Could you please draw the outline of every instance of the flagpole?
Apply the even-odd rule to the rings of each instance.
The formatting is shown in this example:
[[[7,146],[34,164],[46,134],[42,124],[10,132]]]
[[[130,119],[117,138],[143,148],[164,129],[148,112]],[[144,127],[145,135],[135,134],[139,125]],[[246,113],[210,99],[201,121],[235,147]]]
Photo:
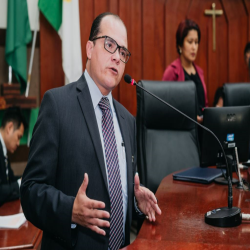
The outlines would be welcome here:
[[[9,66],[8,71],[8,84],[11,85],[12,83],[12,68],[13,67]]]
[[[28,97],[29,93],[30,84],[31,78],[31,74],[32,70],[33,62],[35,47],[36,39],[37,36],[38,24],[34,31],[32,44],[32,48],[31,53],[29,65],[28,78],[25,94],[25,97]],[[38,23],[39,21],[39,10],[38,12]]]

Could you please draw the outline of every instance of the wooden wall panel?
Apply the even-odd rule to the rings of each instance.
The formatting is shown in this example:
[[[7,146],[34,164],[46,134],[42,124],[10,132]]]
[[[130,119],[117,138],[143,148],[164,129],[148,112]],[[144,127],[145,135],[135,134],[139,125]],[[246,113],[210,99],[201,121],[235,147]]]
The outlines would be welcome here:
[[[248,19],[248,31],[247,38],[248,36],[248,41],[250,41],[250,0],[243,0],[245,6]]]
[[[247,40],[245,45],[243,49],[242,47],[242,51],[244,50],[247,43],[248,42],[250,42],[250,0],[243,0],[247,15],[248,22],[247,23]],[[244,70],[245,72],[249,72],[249,70],[246,64],[244,64]],[[246,78],[248,82],[250,81],[250,77],[248,73],[248,76]]]
[[[128,48],[132,55],[131,56],[126,66],[125,70],[125,74],[128,74],[137,81],[141,79],[142,73],[142,66],[143,68],[142,59],[142,45],[141,47],[142,41],[142,14],[141,7],[142,5],[141,0],[136,1],[130,0],[129,8],[126,11],[127,19],[124,15],[124,21],[127,26],[128,34]],[[136,115],[137,106],[136,93],[136,87],[129,85],[122,79],[122,80],[119,86],[119,92],[120,102],[134,115]],[[123,0],[120,5],[120,15],[122,15],[123,9],[123,5],[129,1]]]
[[[154,9],[155,5],[154,4],[154,0],[143,0],[142,3],[142,51],[143,51],[141,64],[142,62],[143,64],[143,73],[142,77],[147,80],[150,79],[154,79],[154,62],[149,55],[155,51],[154,48],[154,25],[155,21],[154,16]]]
[[[154,1],[155,5],[154,12],[154,20],[155,18],[154,27],[154,31],[153,35],[154,39],[154,46],[150,51],[149,55],[151,60],[154,61],[154,75],[153,79],[160,80],[162,79],[162,76],[165,69],[164,64],[165,66],[165,32],[164,34],[165,28],[165,16],[164,1]]]
[[[109,4],[108,7],[109,5],[108,11],[112,13],[120,15],[119,14],[119,1],[117,0],[109,0]],[[119,95],[120,83],[112,92],[113,97],[117,100],[119,101],[120,99]]]
[[[125,72],[131,75],[137,81],[141,79],[160,80],[166,67],[174,60],[178,57],[176,49],[176,31],[179,23],[187,17],[197,22],[201,30],[201,40],[197,56],[196,63],[203,69],[208,92],[209,105],[212,105],[214,94],[217,88],[227,82],[239,82],[248,80],[248,74],[245,66],[243,52],[245,45],[250,38],[250,19],[249,15],[250,11],[250,0],[241,0],[237,1],[233,0],[177,0],[79,0],[80,11],[81,43],[82,47],[83,69],[85,69],[86,57],[86,43],[88,39],[91,26],[93,19],[99,14],[105,11],[109,11],[119,15],[126,25],[128,33],[128,46],[132,55],[126,66]],[[41,100],[44,93],[47,89],[63,85],[64,79],[61,62],[61,41],[57,34],[41,14],[41,34],[40,38],[41,46]],[[136,115],[136,92],[135,87],[128,86],[123,79],[116,89],[113,90],[113,96],[119,101],[134,115]],[[224,12],[223,16],[216,17],[216,51],[213,51],[212,44],[212,17],[204,14],[204,9],[210,9],[214,1],[216,4],[216,9],[222,9]]]
[[[245,6],[248,19],[247,35],[248,41],[246,42],[250,42],[250,0],[244,0],[244,2]],[[249,70],[246,64],[245,65],[244,67],[246,72],[248,71],[249,73]],[[250,81],[250,76],[248,75],[247,81]]]
[[[229,82],[234,82],[247,81],[247,73],[244,66],[244,48],[248,40],[248,19],[246,10],[243,1],[225,0],[221,0],[224,7],[225,13],[227,17],[228,23],[228,43],[229,67],[228,78]]]
[[[119,1],[117,0],[109,0],[109,10],[111,13],[118,14],[119,6]]]
[[[79,0],[80,20],[80,24],[81,42],[82,56],[83,66],[83,70],[85,70],[86,60],[87,60],[86,53],[86,44],[88,40],[91,28],[92,23],[95,17],[94,14],[94,7],[93,0]]]
[[[61,48],[61,41],[59,36],[46,19],[41,12],[40,14],[40,102],[41,102],[44,94],[48,89],[59,87],[64,85],[64,75],[62,67]]]
[[[125,67],[125,73],[127,73],[133,77],[134,79],[134,75],[133,66],[134,65],[133,58],[133,54],[135,54],[135,52],[133,48],[131,31],[132,29],[132,4],[133,0],[120,0],[119,3],[119,9],[118,13],[121,18],[123,21],[127,29],[128,37],[128,48],[132,55]],[[126,84],[122,77],[122,79],[118,87],[119,87],[119,100],[131,113],[135,114],[136,112],[136,92],[135,88],[136,87]]]
[[[228,43],[228,31],[227,26],[228,22],[227,17],[225,13],[225,11],[221,3],[218,3],[218,9],[222,9],[224,13],[223,16],[218,17],[216,20],[216,43],[217,47],[216,50],[217,57],[216,55],[216,60],[211,62],[209,60],[209,64],[208,67],[211,68],[216,68],[216,73],[217,79],[214,83],[213,79],[210,80],[211,76],[209,69],[208,70],[209,93],[209,99],[211,106],[213,101],[215,93],[218,87],[222,87],[224,83],[228,82],[229,81],[228,76],[229,64]],[[212,28],[211,26],[210,33],[212,36]],[[208,51],[212,51],[211,49]],[[211,37],[210,40],[212,39]]]
[[[177,1],[167,0],[165,6],[165,32],[164,37],[165,35],[165,62],[164,69],[173,61],[178,57],[178,55],[176,47],[176,33],[179,23],[186,18],[187,11],[189,8],[191,1],[192,0],[175,0]]]
[[[141,61],[143,69],[142,70],[142,74],[141,78],[149,80],[161,80],[164,69],[165,61],[165,56],[164,58],[165,50],[165,32],[164,34],[165,26],[165,16],[164,5],[165,7],[164,1],[144,0],[142,3],[142,59]]]
[[[109,0],[93,0],[94,4],[94,15],[95,17],[104,12],[110,11],[109,10]]]
[[[129,35],[129,49],[132,54],[132,55],[128,63],[132,68],[132,73],[127,70],[125,71],[129,74],[137,81],[142,77],[143,62],[142,57],[142,1],[144,0],[138,0],[136,1],[131,1],[131,11],[130,15],[131,21],[131,30],[130,28],[131,35]]]

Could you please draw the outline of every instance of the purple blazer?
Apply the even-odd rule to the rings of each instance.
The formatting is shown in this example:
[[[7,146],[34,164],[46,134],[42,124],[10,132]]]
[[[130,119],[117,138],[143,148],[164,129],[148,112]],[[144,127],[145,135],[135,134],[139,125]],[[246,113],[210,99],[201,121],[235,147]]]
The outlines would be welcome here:
[[[183,67],[182,67],[180,58],[178,58],[170,64],[166,69],[163,75],[162,81],[185,81],[185,77]],[[195,63],[194,66],[200,78],[204,89],[205,101],[205,105],[207,108],[208,104],[207,91],[205,83],[204,78],[203,70],[198,66]]]

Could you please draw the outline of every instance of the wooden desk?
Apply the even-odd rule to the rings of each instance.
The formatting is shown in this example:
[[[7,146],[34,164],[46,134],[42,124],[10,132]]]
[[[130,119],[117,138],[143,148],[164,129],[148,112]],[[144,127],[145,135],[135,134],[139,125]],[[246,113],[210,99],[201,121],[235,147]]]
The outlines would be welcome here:
[[[16,229],[4,229],[0,228],[0,249],[31,249],[36,250],[40,249],[40,247],[42,236],[42,231],[37,228],[30,223],[31,222],[26,221],[20,228]],[[22,212],[22,209],[20,204],[20,200],[15,200],[17,201],[8,202],[4,204],[4,205],[0,207],[0,216],[9,215],[18,213]]]
[[[193,249],[197,250],[212,249],[226,250],[231,249],[250,249],[250,222],[243,222],[240,226],[232,228],[220,228],[207,225],[204,221],[204,216],[206,212],[216,208],[227,206],[227,200],[228,190],[226,186],[213,183],[208,185],[179,181],[174,181],[171,174],[163,179],[156,193],[159,204],[162,211],[162,216],[157,216],[157,220],[154,224],[147,221],[144,222],[136,239],[132,244],[124,249],[129,250],[141,249],[145,250],[172,249],[170,250],[181,249]],[[250,192],[239,190],[233,187],[233,206],[240,207],[243,213],[250,213]]]

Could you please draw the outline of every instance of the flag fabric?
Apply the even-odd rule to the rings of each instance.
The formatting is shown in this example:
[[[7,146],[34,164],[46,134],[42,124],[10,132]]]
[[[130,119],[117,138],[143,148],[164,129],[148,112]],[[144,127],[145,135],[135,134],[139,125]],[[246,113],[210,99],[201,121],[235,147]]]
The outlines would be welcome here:
[[[7,24],[6,39],[5,54],[5,58],[9,66],[11,66],[14,73],[17,79],[20,84],[22,94],[26,90],[27,80],[27,44],[31,41],[32,37],[29,20],[28,14],[27,1],[25,0],[8,0],[8,7]]]
[[[79,9],[79,0],[43,0],[39,0],[38,6],[46,18],[58,33],[62,41],[62,55],[63,69],[65,73],[66,83],[72,82],[78,80],[82,73],[82,65],[81,42],[80,32]]]
[[[61,25],[62,21],[62,1],[64,0],[39,0],[38,5],[38,6],[40,10],[46,18],[56,31],[58,31]]]
[[[61,38],[62,42],[62,51],[63,69],[65,73],[67,83],[72,82],[78,80],[82,73],[82,65],[81,42],[80,31],[79,8],[79,4],[78,0],[64,0],[63,5],[62,24],[59,30],[59,34]]]

